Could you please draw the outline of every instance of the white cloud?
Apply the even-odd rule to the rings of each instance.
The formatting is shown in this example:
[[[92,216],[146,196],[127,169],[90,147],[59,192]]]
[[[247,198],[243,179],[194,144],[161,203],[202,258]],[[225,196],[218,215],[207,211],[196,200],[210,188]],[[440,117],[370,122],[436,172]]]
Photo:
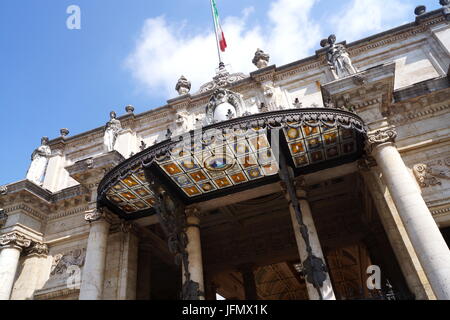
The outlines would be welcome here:
[[[238,17],[222,17],[223,28],[227,39],[228,47],[223,55],[225,63],[231,65],[228,71],[248,73],[256,69],[251,62],[255,49],[260,48],[271,55],[271,63],[282,65],[305,57],[319,47],[320,39],[326,36],[325,31],[335,33],[340,41],[344,40],[351,41],[356,40],[366,35],[384,30],[405,19],[413,10],[399,0],[382,1],[378,0],[347,0],[341,7],[342,9],[327,19],[319,22],[312,17],[312,9],[321,0],[273,0],[267,13],[267,19],[252,27],[248,27],[248,17],[254,13],[254,7],[246,8]],[[188,23],[169,23],[164,16],[146,20],[142,29],[135,48],[126,60],[126,66],[145,92],[150,95],[162,98],[168,98],[176,96],[174,88],[178,78],[184,74],[192,83],[192,92],[196,91],[201,85],[211,80],[218,65],[213,29],[194,34],[188,31]]]
[[[357,40],[365,36],[386,30],[399,24],[399,20],[404,20],[413,13],[413,9],[410,4],[406,4],[404,1],[398,0],[381,1],[379,0],[353,0],[348,4],[330,20],[338,39],[345,40],[348,42]]]
[[[212,30],[194,35],[188,33],[182,25],[168,23],[164,16],[146,20],[134,50],[127,58],[126,65],[136,80],[141,83],[149,94],[167,98],[175,96],[174,88],[179,75],[184,75],[191,81],[193,86],[192,91],[196,91],[200,86],[212,78],[218,65],[215,43],[215,36]],[[240,17],[228,17],[222,20],[223,28],[229,45],[223,56],[225,63],[230,64],[233,72],[249,72],[256,69],[251,62],[255,49],[260,48],[271,54],[271,62],[280,65],[304,57],[311,48],[317,47],[317,43],[320,38],[319,25],[311,20],[310,15],[311,8],[318,0],[277,0],[271,4],[266,25],[259,25],[249,28],[247,18],[254,12],[254,8],[246,8]]]

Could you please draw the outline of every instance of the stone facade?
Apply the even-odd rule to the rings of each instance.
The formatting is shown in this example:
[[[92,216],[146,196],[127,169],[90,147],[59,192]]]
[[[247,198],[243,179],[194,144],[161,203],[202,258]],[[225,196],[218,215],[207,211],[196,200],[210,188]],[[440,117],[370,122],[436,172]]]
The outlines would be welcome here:
[[[224,85],[243,102],[237,116],[262,112],[296,108],[320,108],[331,105],[337,108],[351,109],[364,120],[370,132],[393,127],[396,132],[396,147],[408,169],[415,188],[422,196],[439,228],[450,227],[450,25],[441,12],[437,11],[422,15],[416,22],[364,39],[344,45],[357,72],[356,76],[337,77],[327,62],[328,47],[318,50],[315,55],[284,66],[267,66],[268,57],[254,61],[258,68],[248,76],[240,75],[235,80],[228,78],[220,84],[215,83],[211,88]],[[131,108],[117,118],[121,125],[108,149],[104,147],[105,126],[74,136],[61,136],[48,142],[51,152],[41,185],[33,181],[25,180],[14,182],[0,188],[0,207],[7,218],[0,228],[0,238],[17,233],[20,256],[11,292],[2,292],[2,299],[78,299],[89,267],[88,241],[99,222],[84,217],[96,210],[97,186],[108,171],[132,155],[140,152],[143,145],[148,148],[166,139],[169,132],[175,136],[209,123],[207,109],[214,91],[204,87],[201,93],[190,93],[190,83],[183,77],[176,87],[180,95],[168,101],[166,105],[136,115]],[[149,217],[138,220],[128,225],[112,215],[103,226],[107,231],[103,251],[105,261],[102,281],[103,287],[99,295],[83,297],[101,299],[135,299],[137,294],[138,254],[139,242],[143,235],[139,228],[155,224],[157,220]],[[435,299],[426,273],[418,260],[413,246],[403,225],[399,203],[394,204],[389,193],[384,191],[384,177],[380,180],[383,185],[375,185],[382,173],[378,167],[364,178],[369,185],[389,238],[399,259],[407,261],[401,267],[411,286],[417,287],[416,298]],[[5,250],[9,242],[6,237],[1,250]],[[25,249],[37,245],[36,250]],[[206,204],[207,209],[213,209],[211,204]]]

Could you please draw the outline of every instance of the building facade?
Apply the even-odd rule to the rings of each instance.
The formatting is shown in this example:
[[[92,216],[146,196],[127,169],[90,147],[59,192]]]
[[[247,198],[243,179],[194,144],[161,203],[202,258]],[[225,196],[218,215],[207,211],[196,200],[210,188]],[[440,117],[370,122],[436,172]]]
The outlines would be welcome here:
[[[227,299],[295,300],[396,299],[450,299],[450,74],[450,10],[445,0],[442,9],[427,13],[417,8],[416,21],[353,43],[339,42],[334,35],[319,42],[321,47],[315,55],[283,66],[270,65],[270,56],[258,48],[254,57],[255,71],[250,74],[229,74],[222,63],[211,81],[194,93],[187,78],[182,76],[176,85],[177,96],[161,107],[135,115],[133,106],[127,106],[122,116],[112,112],[106,125],[72,137],[65,128],[56,139],[42,138],[40,146],[34,151],[26,179],[0,187],[0,299],[216,299],[216,293]]]

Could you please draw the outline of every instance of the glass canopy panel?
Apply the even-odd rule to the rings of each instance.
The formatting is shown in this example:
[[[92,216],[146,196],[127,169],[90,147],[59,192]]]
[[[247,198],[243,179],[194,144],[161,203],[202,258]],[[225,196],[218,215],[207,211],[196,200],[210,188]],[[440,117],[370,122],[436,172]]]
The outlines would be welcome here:
[[[157,159],[157,163],[166,175],[190,198],[198,196],[267,177],[278,174],[278,164],[271,149],[266,130],[249,129],[230,132],[209,138],[204,138],[197,146],[186,148],[179,146],[173,148],[170,152],[170,156]]]
[[[352,129],[322,126],[313,127],[300,125],[300,124],[291,122],[283,129],[286,140],[288,144],[289,150],[295,165],[298,168],[331,160],[344,156],[353,154],[357,152],[357,145],[355,131]]]
[[[143,162],[151,174],[157,173],[159,179],[188,203],[207,200],[220,195],[227,190],[231,193],[243,188],[275,180],[279,172],[275,145],[270,140],[274,135],[272,129],[281,129],[279,150],[287,157],[292,159],[291,164],[295,166],[297,174],[313,171],[337,165],[343,161],[352,161],[363,153],[363,143],[366,133],[362,120],[356,114],[333,109],[286,110],[258,115],[253,115],[227,121],[204,128],[198,138],[193,131],[186,136],[193,141],[168,140],[151,147],[126,160],[108,173],[99,185],[98,201],[108,206],[118,214],[128,216],[144,213],[153,208],[157,200],[144,173]]]
[[[150,189],[145,177],[143,170],[139,167],[135,171],[119,181],[108,190],[106,198],[126,213],[131,213],[152,208],[156,200],[154,194]]]

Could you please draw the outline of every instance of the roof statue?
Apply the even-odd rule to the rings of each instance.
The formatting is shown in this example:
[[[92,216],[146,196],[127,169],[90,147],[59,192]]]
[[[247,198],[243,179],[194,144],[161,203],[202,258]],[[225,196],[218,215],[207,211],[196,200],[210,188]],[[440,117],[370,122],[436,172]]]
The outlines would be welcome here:
[[[323,48],[327,48],[326,58],[329,66],[333,75],[334,79],[338,79],[358,72],[354,66],[350,57],[344,45],[342,44],[336,44],[336,35],[330,35],[328,39],[324,39],[319,43]]]

